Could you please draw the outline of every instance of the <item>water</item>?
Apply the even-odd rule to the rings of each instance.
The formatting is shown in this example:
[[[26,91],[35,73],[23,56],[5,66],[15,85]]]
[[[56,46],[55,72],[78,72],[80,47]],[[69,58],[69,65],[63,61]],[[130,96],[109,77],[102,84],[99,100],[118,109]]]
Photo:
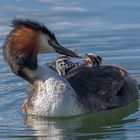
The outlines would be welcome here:
[[[140,0],[107,0],[109,1],[95,0],[51,0],[0,0],[0,44],[1,46],[5,37],[10,30],[9,24],[11,19],[16,16],[33,18],[43,22],[51,29],[54,31],[59,41],[66,47],[79,51],[80,53],[91,52],[97,53],[103,57],[103,63],[108,64],[119,64],[126,68],[130,74],[136,78],[140,84],[140,64],[139,66],[140,58]],[[139,100],[136,101],[124,107],[92,114],[87,114],[70,118],[50,119],[52,118],[37,118],[25,116],[20,110],[22,103],[26,97],[26,89],[27,83],[23,80],[13,74],[3,60],[2,51],[0,48],[0,124],[0,139],[5,140],[11,139],[16,140],[29,140],[36,139],[43,140],[47,139],[58,140],[68,139],[72,140],[79,139],[77,140],[98,139],[124,139],[140,139],[140,113]],[[45,63],[54,58],[56,54],[51,54],[47,55],[39,56],[41,64]]]

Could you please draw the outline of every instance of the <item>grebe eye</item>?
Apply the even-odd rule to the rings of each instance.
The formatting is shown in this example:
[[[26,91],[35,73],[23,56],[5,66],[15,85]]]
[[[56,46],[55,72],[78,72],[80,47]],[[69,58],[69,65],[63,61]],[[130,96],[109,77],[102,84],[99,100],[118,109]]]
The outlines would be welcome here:
[[[48,40],[48,44],[51,45],[52,45],[52,41],[50,40]]]

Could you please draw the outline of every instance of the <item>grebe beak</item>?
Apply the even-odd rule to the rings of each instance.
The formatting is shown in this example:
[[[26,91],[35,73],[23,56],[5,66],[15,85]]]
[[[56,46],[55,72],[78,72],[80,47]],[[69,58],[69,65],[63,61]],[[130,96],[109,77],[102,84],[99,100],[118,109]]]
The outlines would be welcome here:
[[[63,46],[60,45],[55,43],[55,42],[50,40],[49,43],[55,50],[57,53],[64,54],[64,55],[78,58],[81,58],[81,56],[77,53],[73,51],[63,47]]]

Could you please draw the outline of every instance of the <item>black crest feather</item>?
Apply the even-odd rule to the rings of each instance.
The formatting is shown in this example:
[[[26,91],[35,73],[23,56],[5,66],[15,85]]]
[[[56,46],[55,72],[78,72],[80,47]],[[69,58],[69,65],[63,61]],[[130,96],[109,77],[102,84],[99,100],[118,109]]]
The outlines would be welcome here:
[[[38,23],[40,22],[31,19],[25,18],[14,18],[11,22],[11,26],[17,28],[21,27],[25,27],[30,28],[34,30],[44,32],[42,33],[46,34],[53,40],[58,44],[59,44],[53,32],[52,32],[42,23]]]

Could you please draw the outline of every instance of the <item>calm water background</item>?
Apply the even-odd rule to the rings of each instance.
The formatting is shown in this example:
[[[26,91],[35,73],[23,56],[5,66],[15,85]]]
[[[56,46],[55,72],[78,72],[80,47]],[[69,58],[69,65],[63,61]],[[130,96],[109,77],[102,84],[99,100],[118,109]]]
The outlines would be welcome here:
[[[77,50],[81,53],[88,52],[94,52],[100,54],[103,58],[105,64],[119,64],[124,66],[132,76],[134,76],[140,84],[140,0],[97,0],[42,0],[0,0],[0,45],[2,45],[4,38],[11,29],[9,26],[11,19],[16,16],[19,17],[29,17],[44,22],[48,27],[54,31],[59,41],[66,47]],[[127,106],[117,109],[91,114],[83,115],[71,118],[51,119],[27,117],[19,111],[23,101],[26,97],[26,89],[27,83],[13,74],[3,60],[2,54],[2,50],[0,47],[0,139],[5,140],[11,139],[16,140],[30,140],[34,139],[41,140],[49,139],[56,140],[63,140],[68,139],[72,140],[101,139],[128,139],[140,139],[140,113],[139,100],[138,100]],[[42,64],[47,62],[56,57],[56,54],[50,54],[48,55],[39,56],[40,62]]]

